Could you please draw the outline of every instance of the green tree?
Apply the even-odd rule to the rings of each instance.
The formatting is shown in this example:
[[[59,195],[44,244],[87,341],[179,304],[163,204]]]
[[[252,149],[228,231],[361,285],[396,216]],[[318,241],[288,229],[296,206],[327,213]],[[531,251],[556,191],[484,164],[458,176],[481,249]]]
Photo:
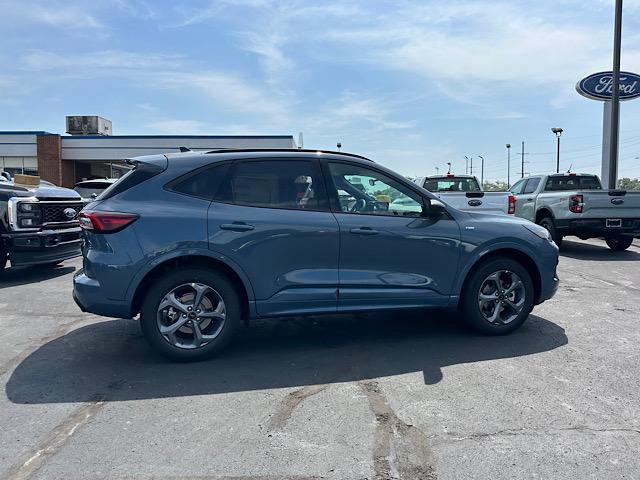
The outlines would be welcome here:
[[[486,191],[507,191],[508,187],[507,183],[502,181],[497,180],[495,181],[485,181],[483,185],[483,189]]]
[[[624,178],[618,179],[618,188],[626,190],[640,190],[640,179],[633,179],[626,177]]]

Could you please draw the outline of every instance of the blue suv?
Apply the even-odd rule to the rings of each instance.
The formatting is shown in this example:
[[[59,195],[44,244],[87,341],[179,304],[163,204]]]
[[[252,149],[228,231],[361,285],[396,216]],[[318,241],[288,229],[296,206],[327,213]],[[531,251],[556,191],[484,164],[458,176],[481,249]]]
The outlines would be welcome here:
[[[198,360],[211,356],[227,345],[243,320],[263,317],[410,308],[456,307],[471,326],[487,334],[504,334],[519,328],[535,305],[552,297],[557,289],[558,249],[545,229],[523,219],[461,212],[439,201],[431,193],[393,172],[365,158],[347,153],[300,150],[222,150],[147,156],[130,160],[134,168],[82,211],[78,218],[84,231],[83,268],[74,277],[74,299],[82,310],[110,317],[131,318],[139,314],[144,337],[157,352],[179,361]]]

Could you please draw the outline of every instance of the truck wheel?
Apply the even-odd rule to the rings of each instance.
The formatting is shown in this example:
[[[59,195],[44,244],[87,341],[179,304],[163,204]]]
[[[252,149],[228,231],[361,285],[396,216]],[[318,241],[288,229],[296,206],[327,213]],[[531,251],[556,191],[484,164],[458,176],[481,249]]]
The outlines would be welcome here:
[[[537,223],[542,226],[548,230],[554,242],[559,248],[561,245],[563,240],[563,236],[558,233],[555,227],[554,220],[550,217],[544,217]]]
[[[141,328],[146,339],[153,349],[162,355],[177,361],[198,361],[211,357],[225,348],[234,335],[241,320],[241,309],[239,297],[233,286],[225,277],[214,271],[200,268],[190,268],[169,273],[154,282],[146,293],[141,309]]]
[[[610,237],[606,237],[605,241],[611,250],[616,251],[623,251],[630,247],[633,241],[633,237],[619,236],[614,236]]]
[[[467,280],[463,288],[461,313],[472,328],[482,333],[492,335],[501,335],[509,333],[521,326],[533,308],[534,302],[534,291],[533,282],[529,273],[521,264],[509,258],[499,257],[490,260],[474,271]]]

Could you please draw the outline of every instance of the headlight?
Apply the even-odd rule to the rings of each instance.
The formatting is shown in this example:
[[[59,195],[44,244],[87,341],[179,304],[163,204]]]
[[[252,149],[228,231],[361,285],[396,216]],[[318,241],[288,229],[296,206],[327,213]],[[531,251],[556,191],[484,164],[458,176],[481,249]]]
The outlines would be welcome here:
[[[553,241],[551,236],[548,230],[545,228],[536,224],[532,224],[530,225],[523,225],[526,229],[537,236],[550,242],[552,242]]]
[[[24,202],[22,203],[18,203],[18,210],[21,212],[29,213],[34,212],[39,212],[40,208],[40,205],[36,203],[28,203]]]

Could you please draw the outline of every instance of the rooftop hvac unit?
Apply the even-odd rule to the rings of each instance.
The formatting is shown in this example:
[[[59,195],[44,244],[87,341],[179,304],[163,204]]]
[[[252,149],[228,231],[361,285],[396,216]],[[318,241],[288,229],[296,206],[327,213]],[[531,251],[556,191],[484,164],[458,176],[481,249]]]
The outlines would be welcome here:
[[[66,116],[66,130],[69,135],[98,135],[107,136],[112,135],[112,122],[109,120],[99,116]]]

